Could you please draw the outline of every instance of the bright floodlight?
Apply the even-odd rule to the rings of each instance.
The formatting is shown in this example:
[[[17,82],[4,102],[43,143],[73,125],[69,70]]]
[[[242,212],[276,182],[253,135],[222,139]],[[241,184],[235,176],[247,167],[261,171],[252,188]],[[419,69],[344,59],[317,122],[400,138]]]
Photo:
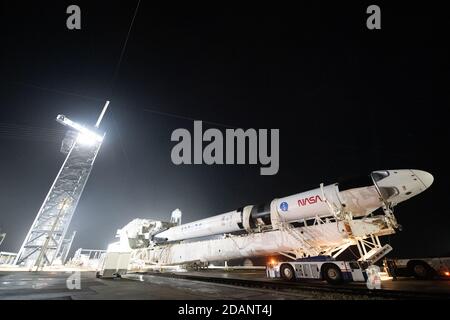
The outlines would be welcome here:
[[[86,146],[90,146],[94,144],[96,141],[96,140],[92,138],[92,137],[82,133],[79,133],[76,141],[81,144]]]
[[[103,137],[96,133],[75,122],[74,122],[63,115],[58,115],[57,117],[57,121],[64,125],[69,127],[79,132],[78,136],[77,141],[84,144],[92,144],[95,142],[101,142],[103,141]]]

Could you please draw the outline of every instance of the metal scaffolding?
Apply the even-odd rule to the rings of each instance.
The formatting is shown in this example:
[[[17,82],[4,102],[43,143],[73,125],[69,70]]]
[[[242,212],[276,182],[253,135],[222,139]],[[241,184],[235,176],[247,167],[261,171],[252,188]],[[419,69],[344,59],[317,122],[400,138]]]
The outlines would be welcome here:
[[[66,263],[67,257],[71,248],[73,241],[76,235],[76,231],[73,231],[72,235],[69,237],[63,240],[60,251],[55,262],[57,262],[63,265]]]
[[[103,141],[103,136],[76,123],[64,116],[59,115],[56,120],[71,129],[67,133],[62,143],[61,152],[68,154],[42,205],[18,253],[15,264],[38,269],[56,263],[63,263],[73,240],[74,235],[68,239],[64,239],[82,193],[90,174],[97,155]],[[109,104],[107,103],[100,116],[95,127],[97,128]]]

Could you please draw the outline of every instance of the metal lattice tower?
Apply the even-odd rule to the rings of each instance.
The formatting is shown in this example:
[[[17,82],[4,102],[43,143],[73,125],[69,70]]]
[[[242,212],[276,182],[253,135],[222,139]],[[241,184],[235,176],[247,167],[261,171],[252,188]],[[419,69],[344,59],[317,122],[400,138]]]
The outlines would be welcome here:
[[[18,253],[15,264],[38,269],[56,263],[64,263],[68,250],[67,246],[73,241],[73,236],[68,239],[65,238],[70,223],[89,176],[98,153],[103,141],[103,136],[72,121],[63,115],[58,115],[57,121],[71,129],[67,133],[62,143],[61,150],[67,156],[42,205]],[[95,126],[98,127],[110,102],[107,102]]]
[[[76,235],[76,231],[73,231],[72,235],[69,237],[63,240],[60,250],[57,257],[57,262],[62,263],[60,264],[64,265],[66,261],[74,239]]]

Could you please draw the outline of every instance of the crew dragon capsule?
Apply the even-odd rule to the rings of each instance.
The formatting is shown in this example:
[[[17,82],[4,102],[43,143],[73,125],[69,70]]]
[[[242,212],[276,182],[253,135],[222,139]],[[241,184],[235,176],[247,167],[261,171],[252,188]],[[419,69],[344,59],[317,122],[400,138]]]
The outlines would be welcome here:
[[[383,170],[372,172],[370,176],[372,184],[365,186],[361,186],[340,191],[338,182],[333,184],[297,194],[273,200],[265,204],[255,206],[251,205],[229,212],[177,226],[172,227],[155,235],[154,239],[159,242],[168,242],[192,239],[223,234],[242,232],[252,233],[270,228],[278,223],[291,223],[316,217],[343,214],[351,215],[353,217],[361,217],[366,216],[380,208],[388,206],[392,207],[417,195],[427,189],[433,182],[433,176],[425,171],[409,169]]]

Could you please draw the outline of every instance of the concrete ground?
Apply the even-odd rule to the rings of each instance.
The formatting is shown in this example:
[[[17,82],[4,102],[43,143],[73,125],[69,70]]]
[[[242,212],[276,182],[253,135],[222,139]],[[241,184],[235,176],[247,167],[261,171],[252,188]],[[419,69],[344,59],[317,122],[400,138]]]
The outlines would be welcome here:
[[[273,300],[280,299],[312,299],[311,294],[299,294],[275,292],[268,290],[246,288],[178,279],[173,279],[154,276],[143,276],[135,280],[125,279],[97,279],[94,272],[81,272],[81,289],[68,290],[66,283],[68,278],[71,274],[62,272],[0,272],[0,299],[29,300],[55,299],[60,300],[81,300],[128,299],[139,300],[145,299],[156,300],[162,299],[189,300],[228,299],[258,300],[265,299]]]
[[[368,299],[363,296],[319,292],[283,290],[275,291],[268,289],[249,288],[191,280],[163,277],[156,275],[130,275],[125,279],[97,279],[94,272],[80,272],[80,288],[71,290],[66,286],[71,273],[61,272],[28,272],[0,271],[0,300],[7,299],[22,300],[45,299],[90,300],[121,299],[130,300],[206,300],[211,299],[274,300],[285,299],[292,300],[327,299]],[[419,281],[405,278],[397,281],[384,281],[382,285],[383,289],[429,292],[448,294],[450,299],[450,281]],[[229,272],[217,271],[198,272],[190,273],[203,276],[226,277],[253,279],[265,279],[263,272],[246,270]],[[72,287],[76,287],[76,281],[69,281]],[[351,286],[364,286],[364,284],[351,284]]]
[[[392,290],[418,292],[425,293],[446,294],[450,299],[450,280],[417,280],[413,278],[405,277],[400,277],[396,280],[384,280],[381,285],[381,289]],[[193,272],[184,272],[183,274],[208,277],[233,278],[242,279],[257,280],[268,281],[264,270],[250,270],[228,271],[227,272],[220,270],[207,270],[209,271]],[[314,280],[299,280],[298,283],[300,287],[302,283],[312,283],[316,285],[328,286],[325,282]],[[346,284],[347,287],[361,288],[365,288],[367,284],[360,282],[353,282],[355,283]],[[284,280],[276,279],[272,280],[281,282]]]

